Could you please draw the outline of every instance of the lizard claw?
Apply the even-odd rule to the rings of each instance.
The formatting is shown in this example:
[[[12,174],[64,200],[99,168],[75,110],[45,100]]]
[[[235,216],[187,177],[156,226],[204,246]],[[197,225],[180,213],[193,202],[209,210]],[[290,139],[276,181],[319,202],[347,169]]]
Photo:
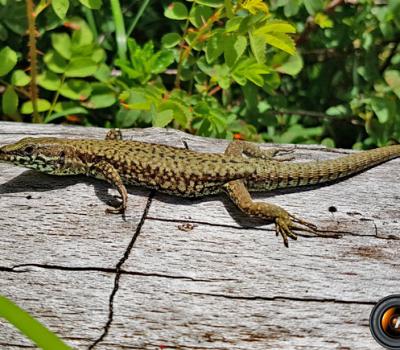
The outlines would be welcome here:
[[[311,223],[296,217],[291,214],[287,214],[287,216],[280,216],[275,219],[276,236],[281,235],[283,239],[284,244],[287,248],[289,246],[289,242],[288,238],[295,240],[297,240],[297,235],[292,230],[300,230],[314,233],[315,234],[319,234],[315,231],[317,230],[317,226]]]

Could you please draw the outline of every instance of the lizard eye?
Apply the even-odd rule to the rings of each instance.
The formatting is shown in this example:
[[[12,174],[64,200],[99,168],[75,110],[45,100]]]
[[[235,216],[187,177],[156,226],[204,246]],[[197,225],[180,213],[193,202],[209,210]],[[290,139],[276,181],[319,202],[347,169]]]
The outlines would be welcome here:
[[[34,150],[32,146],[28,146],[24,149],[24,153],[27,155],[31,155],[32,154]]]

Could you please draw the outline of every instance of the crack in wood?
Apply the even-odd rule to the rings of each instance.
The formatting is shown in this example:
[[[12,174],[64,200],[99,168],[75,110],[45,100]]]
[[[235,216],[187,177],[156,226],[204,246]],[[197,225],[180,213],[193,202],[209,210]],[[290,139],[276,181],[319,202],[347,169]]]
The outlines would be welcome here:
[[[115,274],[118,272],[117,268],[88,267],[78,267],[58,265],[40,264],[31,263],[22,264],[16,265],[12,267],[4,267],[0,266],[0,271],[19,273],[25,273],[30,272],[29,267],[34,267],[52,270],[71,271],[89,271],[109,273]],[[238,282],[238,280],[229,278],[226,279],[222,278],[199,279],[187,276],[170,275],[166,274],[156,273],[150,273],[135,271],[128,271],[121,269],[119,269],[120,274],[134,276],[153,277],[171,279],[182,280],[186,280],[194,282],[210,282],[208,283],[217,282]]]
[[[332,298],[301,298],[281,296],[268,297],[260,296],[243,296],[223,294],[211,293],[189,292],[184,292],[183,294],[204,296],[208,296],[212,297],[230,299],[238,300],[257,301],[257,300],[270,301],[282,300],[304,302],[332,303],[341,304],[368,305],[375,305],[377,301],[367,301],[347,300],[343,300]]]
[[[116,269],[114,282],[114,286],[109,298],[109,312],[108,319],[104,327],[103,332],[98,339],[93,342],[88,348],[89,350],[94,349],[96,345],[103,341],[103,340],[107,335],[113,320],[114,310],[114,299],[119,287],[120,278],[122,273],[122,267],[123,265],[129,257],[131,251],[140,233],[145,221],[150,208],[155,191],[151,191],[148,198],[145,209],[144,209],[143,213],[130,242],[127,247],[123,256],[116,265]]]

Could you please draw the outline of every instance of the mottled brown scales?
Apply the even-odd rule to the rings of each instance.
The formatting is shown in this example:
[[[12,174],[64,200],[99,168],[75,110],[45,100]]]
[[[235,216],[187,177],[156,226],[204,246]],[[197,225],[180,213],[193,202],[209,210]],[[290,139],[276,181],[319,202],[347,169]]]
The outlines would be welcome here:
[[[358,153],[328,161],[301,163],[286,162],[292,158],[285,156],[276,157],[279,152],[290,153],[279,149],[263,150],[254,144],[238,141],[231,142],[224,154],[208,153],[200,153],[185,149],[133,141],[122,141],[120,130],[113,130],[107,135],[106,140],[74,140],[51,138],[25,138],[13,144],[0,147],[0,161],[7,162],[55,175],[84,174],[105,180],[117,188],[122,198],[121,204],[116,208],[108,208],[107,212],[119,213],[125,211],[127,204],[127,192],[124,184],[140,185],[178,196],[198,197],[222,192],[226,192],[239,209],[251,216],[260,217],[275,223],[277,234],[282,235],[285,245],[288,246],[288,238],[297,239],[294,230],[315,231],[315,226],[290,214],[281,207],[263,202],[254,202],[248,191],[266,191],[275,189],[319,184],[344,178],[396,157],[400,156],[400,144]]]

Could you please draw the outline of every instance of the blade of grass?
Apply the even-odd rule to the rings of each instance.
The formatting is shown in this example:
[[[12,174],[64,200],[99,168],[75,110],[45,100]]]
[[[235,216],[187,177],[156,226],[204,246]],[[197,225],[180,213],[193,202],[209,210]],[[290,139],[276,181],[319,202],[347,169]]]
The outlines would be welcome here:
[[[12,324],[35,343],[39,347],[45,350],[50,350],[54,349],[63,350],[72,350],[64,342],[24,310],[20,308],[10,300],[5,297],[0,295],[0,318],[5,318],[8,322]]]
[[[127,37],[125,29],[124,20],[119,0],[110,0],[112,13],[114,20],[116,32],[116,38],[118,57],[121,59],[126,60],[127,56]]]
[[[129,37],[133,31],[148,5],[150,1],[151,0],[144,0],[132,22],[127,32],[127,36]]]

